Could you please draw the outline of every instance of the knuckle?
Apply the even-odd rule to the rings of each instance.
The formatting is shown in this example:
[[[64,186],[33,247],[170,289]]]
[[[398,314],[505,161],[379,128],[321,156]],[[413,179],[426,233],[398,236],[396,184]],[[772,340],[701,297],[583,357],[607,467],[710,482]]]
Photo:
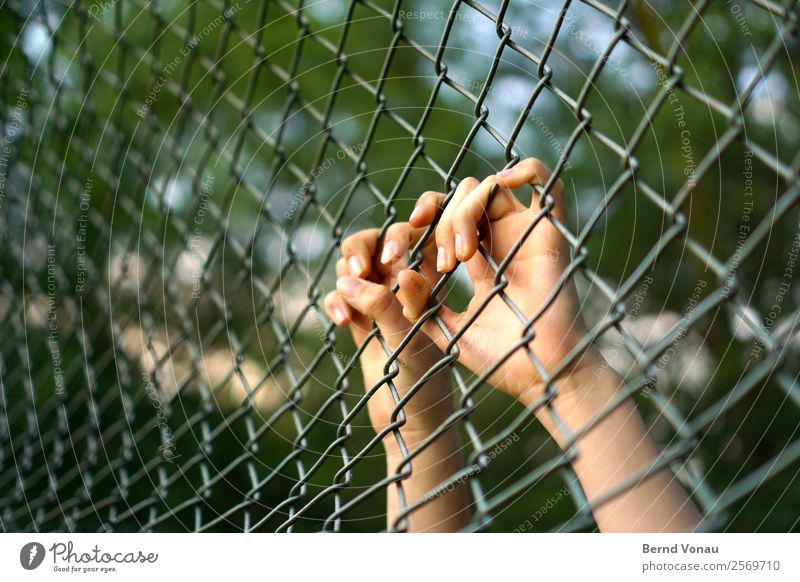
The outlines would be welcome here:
[[[454,215],[453,221],[456,226],[456,230],[463,235],[464,234],[470,234],[470,230],[477,225],[471,208],[464,206],[459,208]]]
[[[377,285],[371,288],[365,301],[367,311],[375,316],[383,313],[390,309],[395,299],[394,294],[386,287],[381,285]]]
[[[342,241],[341,248],[342,254],[347,255],[351,255],[354,251],[354,247],[356,243],[355,238],[356,235],[350,235]]]
[[[435,238],[437,245],[447,244],[453,236],[452,225],[450,217],[442,217],[435,230]]]
[[[373,239],[377,239],[378,229],[373,228],[371,229],[363,230],[350,235],[343,240],[341,245],[342,253],[346,255],[350,255],[360,252],[366,252],[367,245],[367,241]]]
[[[462,191],[469,191],[477,187],[480,183],[475,177],[470,176],[463,179],[459,184],[457,190]]]
[[[438,205],[441,195],[439,192],[433,191],[426,191],[420,196],[420,200],[431,204]]]
[[[402,311],[404,318],[411,322],[415,322],[420,318],[421,313],[415,306],[409,305],[404,306]]]
[[[546,180],[550,173],[549,169],[542,161],[537,158],[531,157],[523,161],[524,166],[531,174],[535,174],[542,181]]]
[[[534,168],[539,167],[544,165],[541,160],[535,157],[527,157],[519,163],[526,165],[525,166]]]

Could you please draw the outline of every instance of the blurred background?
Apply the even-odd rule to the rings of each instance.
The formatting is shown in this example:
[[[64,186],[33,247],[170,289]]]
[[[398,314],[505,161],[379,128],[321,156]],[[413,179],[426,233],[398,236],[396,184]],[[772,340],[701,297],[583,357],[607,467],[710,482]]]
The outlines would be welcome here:
[[[728,531],[797,531],[800,501],[797,286],[799,130],[797,16],[794,2],[571,2],[205,1],[94,0],[86,2],[12,0],[0,4],[0,111],[4,141],[0,169],[0,311],[4,332],[0,338],[0,521],[3,530],[274,531],[290,520],[292,531],[377,531],[386,528],[384,489],[366,493],[386,475],[381,449],[363,450],[374,435],[364,411],[345,421],[364,393],[358,365],[346,370],[355,349],[346,331],[333,330],[320,302],[333,287],[340,240],[358,230],[404,220],[424,190],[450,191],[460,178],[492,174],[519,158],[536,156],[558,171],[567,188],[569,225],[589,253],[576,278],[590,325],[621,319],[596,340],[610,364],[633,385],[647,380],[636,397],[659,442],[690,460],[678,475],[708,516],[707,528]],[[540,471],[560,453],[536,421],[510,424],[524,412],[517,402],[482,387],[472,399],[472,432],[462,429],[468,455],[477,443],[510,442],[471,482],[489,531],[574,529],[593,530],[567,488],[570,478],[561,471]],[[469,279],[460,271],[451,279],[448,302],[455,308],[469,300]],[[468,383],[468,371],[455,367],[456,378]]]

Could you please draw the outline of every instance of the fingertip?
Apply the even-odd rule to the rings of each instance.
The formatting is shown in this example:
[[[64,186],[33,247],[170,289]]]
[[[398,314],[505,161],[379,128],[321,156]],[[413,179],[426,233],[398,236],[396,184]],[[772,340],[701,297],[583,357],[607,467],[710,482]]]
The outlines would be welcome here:
[[[466,260],[466,252],[464,238],[458,231],[455,235],[455,250],[456,258],[460,261]]]
[[[407,269],[400,272],[397,277],[399,288],[397,294],[398,299],[403,307],[403,315],[410,321],[416,321],[424,310],[427,305],[428,298],[430,294],[430,290],[424,277],[419,273],[415,271]]]
[[[384,244],[380,259],[381,264],[388,264],[392,262],[396,257],[396,243],[392,240],[388,240],[384,242]]]
[[[449,270],[448,263],[448,254],[446,248],[443,246],[438,246],[437,249],[436,267],[437,271],[441,273],[445,273]]]
[[[513,189],[518,186],[517,182],[519,181],[517,175],[520,169],[520,163],[517,164],[509,168],[507,168],[491,176],[497,185],[502,188]]]
[[[324,302],[325,311],[338,328],[348,325],[350,323],[351,319],[350,311],[346,304],[343,303],[337,291],[332,291],[326,295]]]
[[[447,273],[453,270],[457,265],[458,260],[456,255],[455,246],[454,235],[451,230],[447,235],[443,234],[437,238],[436,261],[436,270],[440,273]]]
[[[342,257],[337,260],[336,265],[336,276],[339,277],[346,275],[348,270],[347,264],[347,260],[343,257]]]
[[[348,273],[353,277],[362,277],[364,268],[364,263],[361,258],[356,255],[352,255],[347,259]]]
[[[424,193],[417,201],[415,207],[410,216],[408,221],[410,225],[416,228],[421,228],[429,226],[433,221],[445,195],[437,192],[429,191]]]
[[[413,277],[414,272],[408,269],[405,269],[400,271],[397,275],[398,290],[397,295],[403,304],[404,303],[403,299],[409,287]]]
[[[348,318],[345,312],[342,308],[338,306],[334,306],[332,309],[331,316],[335,324],[339,327],[345,326],[348,322]]]
[[[419,201],[418,201],[411,213],[408,220],[409,224],[414,225],[415,225],[419,217],[420,213],[420,205]]]
[[[409,217],[408,223],[415,228],[423,228],[429,226],[432,222],[434,215],[435,217],[436,208],[431,208],[428,204],[421,200],[420,200]]]
[[[372,262],[372,257],[376,253],[378,239],[379,229],[374,228],[361,231],[349,236],[342,242],[341,251],[343,258],[345,258],[346,270],[342,275],[366,278],[370,273]]]
[[[436,244],[436,270],[441,273],[445,273],[451,270],[455,265],[455,253],[453,252],[454,242],[454,233],[451,222],[447,216],[444,216],[437,225],[434,233]]]
[[[408,269],[404,269],[399,272],[397,276],[397,280],[399,285],[401,289],[408,286],[414,279],[419,274],[412,270]]]
[[[461,262],[468,262],[477,253],[478,247],[478,235],[476,230],[471,227],[466,227],[460,231],[455,234],[455,250],[457,259]]]
[[[502,185],[511,189],[517,188],[525,184],[543,184],[550,178],[551,171],[541,160],[531,157],[518,161],[514,166],[496,174],[498,181],[502,181]]]

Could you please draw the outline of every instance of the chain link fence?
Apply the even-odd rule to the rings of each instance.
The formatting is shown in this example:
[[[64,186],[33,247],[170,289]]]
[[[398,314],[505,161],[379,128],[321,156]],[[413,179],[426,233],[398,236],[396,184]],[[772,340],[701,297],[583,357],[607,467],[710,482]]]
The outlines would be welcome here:
[[[333,287],[342,240],[359,229],[404,222],[421,192],[437,189],[451,196],[461,179],[492,174],[528,156],[540,157],[553,169],[553,178],[530,194],[544,201],[541,218],[554,224],[572,248],[565,279],[576,281],[592,343],[623,377],[672,469],[704,515],[703,530],[796,531],[800,517],[800,416],[797,255],[800,244],[800,126],[797,78],[798,12],[794,1],[744,0],[679,2],[609,1],[283,1],[10,0],[0,3],[0,110],[3,132],[0,166],[0,315],[0,525],[4,531],[371,531],[386,530],[386,491],[402,492],[409,465],[387,475],[380,443],[366,415],[367,400],[354,343],[327,317],[321,300]],[[461,434],[467,465],[415,504],[401,500],[400,517],[389,529],[405,529],[403,518],[457,482],[469,486],[472,531],[583,531],[595,529],[591,508],[570,465],[581,447],[557,448],[535,420],[534,412],[493,391],[459,364],[455,345],[440,362],[454,381],[455,413],[422,447],[453,425]],[[460,267],[436,286],[454,309],[469,301],[470,290]],[[550,188],[559,177],[567,188],[568,221],[553,218]],[[494,263],[498,294],[534,334],[539,316],[522,313],[503,293],[503,266]],[[390,432],[401,442],[402,405]]]

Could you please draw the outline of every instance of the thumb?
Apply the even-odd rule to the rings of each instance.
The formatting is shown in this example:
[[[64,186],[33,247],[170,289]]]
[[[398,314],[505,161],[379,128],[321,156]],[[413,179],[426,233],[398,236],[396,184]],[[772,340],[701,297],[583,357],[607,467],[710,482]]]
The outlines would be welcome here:
[[[342,299],[356,311],[375,321],[380,329],[383,336],[392,347],[396,346],[405,336],[412,325],[403,316],[402,307],[397,298],[387,286],[375,283],[351,276],[343,276],[337,280],[337,289]]]
[[[403,270],[398,275],[399,289],[397,295],[405,319],[411,322],[417,322],[428,310],[428,304],[432,289],[425,277],[416,271],[410,270]],[[447,335],[432,318],[428,318],[423,324],[421,330],[444,352],[450,341],[448,335],[452,336],[454,330],[458,330],[461,316],[442,304],[437,313],[447,328]]]

